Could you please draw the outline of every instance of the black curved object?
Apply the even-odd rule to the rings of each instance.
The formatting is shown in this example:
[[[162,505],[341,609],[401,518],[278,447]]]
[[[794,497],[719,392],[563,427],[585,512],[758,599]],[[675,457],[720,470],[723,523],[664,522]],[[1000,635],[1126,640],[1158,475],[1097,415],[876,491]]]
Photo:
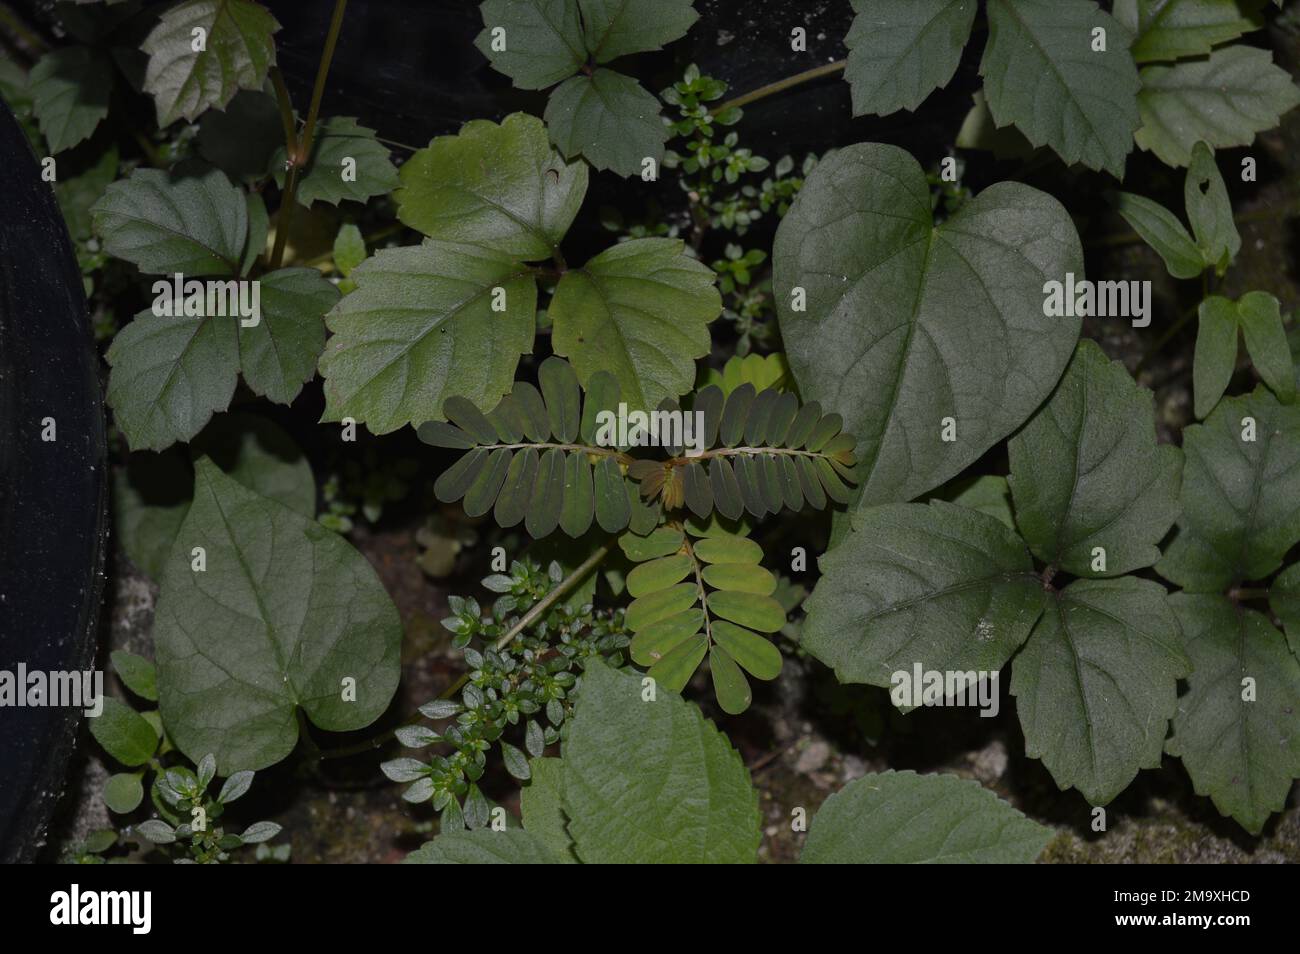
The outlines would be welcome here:
[[[103,579],[107,523],[106,449],[98,363],[91,337],[81,277],[61,212],[25,137],[8,106],[0,100],[0,165],[6,176],[0,195],[0,671],[86,670],[93,665]],[[83,710],[71,708],[0,706],[0,862],[30,861],[38,849],[61,788]],[[42,440],[43,420],[53,417],[55,441]]]

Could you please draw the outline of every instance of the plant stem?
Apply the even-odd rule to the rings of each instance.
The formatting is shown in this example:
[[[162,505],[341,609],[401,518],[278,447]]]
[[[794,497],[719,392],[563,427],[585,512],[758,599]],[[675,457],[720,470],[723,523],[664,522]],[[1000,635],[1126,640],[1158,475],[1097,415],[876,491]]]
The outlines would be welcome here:
[[[286,147],[286,154],[291,164],[297,153],[298,143],[296,126],[291,97],[278,66],[272,66],[269,72],[275,92],[283,128]]]
[[[29,47],[36,53],[43,53],[49,49],[48,43],[36,33],[15,13],[11,10],[7,4],[0,4],[0,26]]]
[[[341,31],[347,0],[335,0],[334,9],[318,68],[307,118],[302,137],[294,144],[286,129],[286,149],[290,164],[281,203],[274,249],[270,264],[271,269],[279,268],[282,263],[294,212],[300,170],[305,167],[311,154],[316,125],[330,67]],[[282,118],[287,100],[287,91],[281,104]]]
[[[613,546],[615,538],[611,537],[534,605],[504,634],[494,644],[496,651],[504,649],[523,632],[544,616],[561,598],[569,593],[586,575],[592,571],[607,557]],[[396,736],[395,728],[358,744],[316,753],[318,760],[338,759],[364,753],[380,747]],[[466,684],[470,676],[465,672],[436,698],[443,700],[451,698]],[[403,726],[414,724],[418,711],[407,716],[403,721]]]
[[[741,107],[787,90],[802,84],[843,71],[846,65],[847,60],[840,60],[799,73],[774,82],[724,102],[715,109],[709,111],[715,115],[734,107]]]

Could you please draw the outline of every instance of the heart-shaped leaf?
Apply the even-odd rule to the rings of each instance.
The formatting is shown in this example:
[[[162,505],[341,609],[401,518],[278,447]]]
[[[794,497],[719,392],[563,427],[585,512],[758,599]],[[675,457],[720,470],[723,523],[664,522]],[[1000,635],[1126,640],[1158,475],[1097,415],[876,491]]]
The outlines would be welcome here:
[[[214,752],[220,775],[273,765],[291,751],[298,737],[297,708],[326,731],[349,731],[367,726],[387,708],[399,678],[400,618],[373,569],[343,538],[321,527],[318,523],[244,487],[206,458],[196,463],[195,495],[164,572],[155,628],[161,711],[171,739],[193,760]]]
[[[935,228],[924,170],[907,152],[889,145],[862,144],[843,148],[817,166],[777,232],[774,278],[783,341],[801,395],[844,417],[844,430],[857,438],[857,454],[864,477],[861,506],[912,499],[956,475],[1024,421],[1051,392],[1071,356],[1079,329],[1079,318],[1044,316],[1045,283],[1083,274],[1082,250],[1070,216],[1053,197],[1013,182],[991,186],[943,224]]]

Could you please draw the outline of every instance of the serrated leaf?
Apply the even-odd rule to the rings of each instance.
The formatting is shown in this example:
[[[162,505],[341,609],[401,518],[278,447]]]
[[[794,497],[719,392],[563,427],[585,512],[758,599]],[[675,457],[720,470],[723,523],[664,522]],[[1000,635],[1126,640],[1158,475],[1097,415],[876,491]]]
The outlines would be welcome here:
[[[485,0],[480,5],[484,27],[474,44],[490,61],[494,69],[510,77],[514,85],[522,89],[545,89],[574,74],[587,60],[577,0]]]
[[[923,170],[909,154],[892,146],[865,144],[844,148],[818,164],[778,230],[775,247],[774,284],[787,356],[803,397],[843,416],[844,429],[855,436],[863,481],[858,507],[914,498],[954,476],[1024,421],[1052,390],[1070,358],[1078,335],[1078,320],[1043,316],[1044,283],[1083,273],[1082,251],[1070,217],[1055,199],[1021,184],[1003,183],[990,187],[936,229]],[[942,417],[956,418],[959,440],[941,441]],[[807,311],[791,309],[792,290],[807,290]],[[792,442],[801,422],[796,418],[785,441]]]
[[[693,8],[693,0],[578,0],[586,49],[594,62],[604,64],[625,55],[656,50],[683,36],[699,17]]]
[[[1198,277],[1208,264],[1194,241],[1178,218],[1170,211],[1152,200],[1130,193],[1119,193],[1116,210],[1125,220],[1162,259],[1169,274],[1176,278],[1186,279]]]
[[[828,798],[814,817],[799,862],[835,864],[1033,863],[1052,837],[1053,831],[1029,819],[977,783],[951,775],[918,775],[912,772],[888,771],[856,779]]]
[[[1049,145],[1067,164],[1078,163],[1122,177],[1139,119],[1137,104],[1139,80],[1123,27],[1090,0],[988,0],[989,39],[979,68],[989,106],[998,126],[1013,124],[1035,146]],[[1103,29],[1107,38],[1104,52],[1093,48],[1093,30]]]
[[[853,115],[887,115],[901,109],[915,111],[933,90],[946,86],[956,71],[965,44],[969,38],[978,4],[973,0],[924,0],[902,5],[885,0],[853,0],[856,15],[844,42],[849,51],[845,76],[852,88]]]
[[[132,767],[146,764],[158,747],[159,737],[152,726],[132,708],[114,697],[104,696],[101,701],[102,712],[88,721],[91,734],[110,756],[125,766]]]
[[[1248,396],[1224,399],[1203,424],[1187,427],[1182,434],[1185,459],[1182,490],[1183,511],[1175,534],[1156,570],[1162,576],[1189,591],[1222,593],[1235,582],[1264,579],[1280,566],[1285,553],[1300,540],[1300,406],[1282,406],[1262,386]]]
[[[1029,757],[1042,759],[1060,788],[1078,788],[1093,805],[1104,805],[1126,788],[1141,768],[1158,768],[1169,719],[1176,709],[1177,679],[1186,676],[1190,667],[1181,645],[1179,625],[1167,604],[1164,588],[1153,582],[1129,577],[1115,580],[1079,580],[1047,600],[1049,605],[1013,664],[1012,687]]]
[[[1175,60],[1209,53],[1215,46],[1230,41],[1259,28],[1262,24],[1256,8],[1248,12],[1238,0],[1116,0],[1114,16],[1136,35],[1129,49],[1137,63],[1166,60]]]
[[[642,702],[641,676],[618,672],[594,660],[584,674],[578,702],[564,750],[563,800],[577,854],[585,863],[754,863],[760,836],[757,797],[739,755],[694,706],[661,689],[654,702]]]
[[[1153,395],[1135,383],[1122,363],[1110,361],[1096,343],[1083,339],[1053,396],[1008,444],[1011,474],[1009,478],[1019,528],[1035,557],[1083,578],[1118,576],[1155,563],[1160,557],[1159,543],[1180,513],[1179,493],[1182,456],[1177,447],[1156,445]]]
[[[998,671],[1027,637],[1044,606],[1043,590],[1027,550],[1017,536],[994,517],[938,500],[925,505],[909,504],[885,505],[858,512],[846,540],[819,559],[822,577],[804,605],[807,615],[799,642],[814,657],[833,667],[840,681],[891,687],[896,672],[912,673],[915,664],[928,671]]]
[[[51,152],[58,153],[89,138],[108,113],[113,76],[112,62],[102,51],[84,46],[74,46],[55,50],[42,56],[28,75],[28,94],[31,98],[31,106]]]
[[[472,831],[446,831],[407,855],[402,863],[415,864],[555,864],[557,860],[542,840],[522,829],[510,828],[500,831],[484,828]]]
[[[125,686],[134,694],[149,701],[157,701],[156,668],[151,661],[141,656],[125,651],[119,650],[111,653],[110,657],[114,669]]]
[[[566,828],[567,820],[563,811],[563,785],[564,765],[559,758],[535,758],[530,762],[531,783],[520,791],[520,806],[524,830],[542,843],[557,862],[578,863]]]
[[[237,275],[248,234],[248,212],[243,192],[232,185],[220,170],[195,168],[170,173],[155,169],[137,169],[130,177],[113,183],[92,210],[95,229],[109,255],[129,261],[148,274],[170,275],[180,272],[188,278],[210,275]]]
[[[435,138],[426,149],[418,150],[401,168],[401,188],[396,194],[399,218],[407,225],[439,240],[484,246],[527,260],[550,259],[578,212],[587,189],[588,171],[582,162],[566,164],[551,147],[542,121],[523,113],[513,113],[499,125],[482,119],[468,122],[457,135]]]
[[[571,159],[580,155],[597,170],[610,170],[624,177],[641,174],[644,160],[652,159],[656,171],[662,164],[668,129],[661,120],[658,100],[633,79],[613,70],[598,68],[590,75],[572,76],[551,93],[544,116],[551,140],[565,157]]]
[[[323,730],[346,731],[368,726],[387,706],[398,684],[401,626],[396,612],[370,564],[340,537],[278,503],[250,492],[205,458],[196,464],[195,500],[180,531],[163,579],[155,627],[160,683],[160,709],[173,741],[187,754],[214,752],[221,774],[271,765],[291,752],[299,734],[295,716],[298,707]],[[196,573],[191,567],[191,548],[205,547],[206,569]],[[344,701],[343,679],[355,679],[355,701]]]
[[[692,389],[695,359],[707,353],[711,344],[707,325],[721,312],[721,298],[714,285],[712,270],[685,254],[683,241],[666,239],[639,239],[616,245],[589,261],[582,269],[568,271],[560,280],[548,311],[554,325],[552,343],[556,353],[568,357],[584,385],[601,369],[612,373],[630,410],[652,410],[665,398],[674,398]]]
[[[300,175],[296,196],[298,203],[309,208],[317,200],[336,206],[345,200],[365,202],[375,196],[386,195],[399,186],[398,172],[391,160],[388,148],[378,141],[375,130],[360,125],[354,117],[332,117],[322,121],[317,128],[313,142],[311,158]],[[277,183],[284,185],[286,152],[283,146],[270,161]]]
[[[320,363],[326,397],[325,421],[351,416],[379,435],[412,423],[443,419],[442,402],[451,395],[463,396],[480,407],[492,407],[510,388],[520,355],[531,350],[534,335],[537,289],[531,274],[514,259],[488,250],[427,240],[420,246],[381,250],[351,274],[358,288],[343,298],[325,318],[332,335]],[[494,288],[505,291],[505,312],[493,311]]]
[[[257,325],[246,327],[241,321],[238,332],[239,361],[244,379],[253,392],[281,404],[291,404],[306,382],[312,379],[326,339],[324,316],[340,299],[338,289],[313,268],[285,268],[263,275],[260,280],[261,320]]]
[[[1142,89],[1137,98],[1142,124],[1133,137],[1141,148],[1153,152],[1166,165],[1183,166],[1190,164],[1194,143],[1205,140],[1214,149],[1252,144],[1257,133],[1276,127],[1282,115],[1300,103],[1300,93],[1288,74],[1273,63],[1269,52],[1244,45],[1231,45],[1211,52],[1207,57],[1166,65],[1150,65],[1141,70]]]
[[[1169,599],[1183,628],[1186,650],[1193,664],[1186,695],[1180,697],[1166,751],[1182,760],[1198,794],[1210,797],[1221,814],[1233,817],[1251,834],[1259,834],[1270,814],[1283,808],[1294,779],[1300,774],[1300,662],[1288,651],[1282,637],[1260,612],[1234,606],[1224,596],[1177,594]],[[1245,679],[1253,680],[1253,701],[1247,701]]]
[[[188,0],[165,11],[140,48],[150,56],[143,88],[155,98],[159,127],[165,127],[181,117],[192,121],[209,108],[226,106],[239,89],[260,90],[275,59],[273,35],[281,26],[264,7],[249,0]],[[202,29],[202,49],[194,49],[199,43],[194,31]]]

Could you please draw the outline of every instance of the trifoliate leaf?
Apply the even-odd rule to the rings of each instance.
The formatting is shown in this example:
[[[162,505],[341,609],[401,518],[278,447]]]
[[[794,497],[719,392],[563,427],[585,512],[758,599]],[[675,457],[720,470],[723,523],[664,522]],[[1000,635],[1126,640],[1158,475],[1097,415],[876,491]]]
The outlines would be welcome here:
[[[563,809],[563,786],[564,766],[562,760],[557,758],[535,758],[530,762],[531,782],[520,792],[520,806],[524,828],[531,835],[543,843],[555,860],[567,863],[578,863],[572,848],[572,841],[567,831],[567,821]]]
[[[1116,580],[1079,580],[1053,595],[1029,639],[1014,661],[1011,686],[1029,757],[1041,758],[1060,788],[1078,788],[1093,805],[1106,804],[1128,786],[1140,769],[1159,767],[1168,721],[1176,709],[1177,679],[1186,676],[1190,666],[1180,644],[1180,629],[1160,584],[1127,576]]]
[[[1283,808],[1294,779],[1300,774],[1300,661],[1288,651],[1282,636],[1260,612],[1235,606],[1221,595],[1176,594],[1169,599],[1183,628],[1185,645],[1193,665],[1186,694],[1179,699],[1167,752],[1182,759],[1198,795],[1209,796],[1222,814],[1233,817],[1251,834],[1259,834],[1270,814]]]
[[[406,856],[402,863],[417,864],[554,864],[558,862],[541,840],[523,829],[509,828],[499,831],[483,828],[473,831],[449,831],[441,834]]]
[[[134,767],[147,763],[158,746],[159,736],[152,726],[132,708],[114,697],[104,696],[102,700],[102,711],[98,716],[88,719],[91,734],[110,756],[125,766]]]
[[[933,90],[946,86],[956,71],[962,50],[969,38],[978,4],[973,0],[924,0],[902,5],[885,0],[853,0],[856,15],[844,42],[849,51],[845,76],[852,89],[853,115],[887,115],[901,109],[915,111]]]
[[[299,706],[313,723],[328,731],[349,731],[367,726],[386,709],[399,680],[400,618],[371,566],[341,537],[276,502],[246,489],[205,458],[196,463],[195,497],[164,571],[155,627],[162,717],[172,740],[191,758],[214,752],[220,775],[272,765],[290,752],[299,737],[295,714]],[[202,547],[203,569],[196,569],[195,547]]]
[[[707,326],[721,311],[721,297],[716,289],[712,270],[684,253],[684,242],[668,239],[638,239],[617,245],[591,259],[584,267],[563,274],[548,311],[553,323],[553,348],[557,354],[569,357],[584,386],[597,371],[608,370],[621,385],[621,398],[631,409],[654,410],[664,398],[675,398],[691,389],[696,359],[708,353],[710,338]]]
[[[51,152],[58,153],[90,137],[100,122],[107,116],[113,76],[112,64],[107,55],[98,50],[82,46],[72,46],[46,53],[33,67],[28,78],[28,89],[34,113]]]
[[[1285,553],[1300,540],[1300,406],[1283,406],[1262,386],[1248,396],[1224,399],[1203,424],[1187,427],[1182,435],[1185,460],[1182,489],[1183,510],[1175,535],[1155,570],[1187,591],[1220,593],[1236,582],[1264,579],[1280,566]]]
[[[1206,264],[1215,266],[1218,273],[1223,274],[1240,249],[1241,240],[1234,221],[1231,203],[1212,151],[1204,142],[1197,142],[1192,150],[1192,157],[1184,185],[1185,204],[1197,245]]]
[[[989,38],[980,67],[989,106],[998,126],[1013,124],[1036,146],[1049,145],[1067,164],[1078,163],[1122,177],[1139,119],[1136,99],[1139,89],[1138,72],[1128,51],[1126,30],[1090,0],[988,0]]]
[[[1185,279],[1198,277],[1208,265],[1198,247],[1177,216],[1163,206],[1147,198],[1129,193],[1118,193],[1116,210],[1153,250],[1159,254],[1170,274],[1176,278]]]
[[[143,88],[155,98],[159,127],[164,127],[183,117],[192,121],[208,108],[226,106],[239,89],[260,90],[275,59],[273,35],[281,26],[263,6],[250,0],[188,0],[165,11],[140,48],[150,57]]]
[[[577,854],[585,863],[754,863],[760,836],[757,797],[740,756],[695,706],[660,688],[652,701],[643,701],[642,676],[616,671],[594,660],[586,670],[563,754],[563,802]]]
[[[586,49],[595,62],[603,64],[628,54],[656,50],[685,35],[699,17],[693,7],[694,0],[579,0]]]
[[[821,579],[804,605],[807,615],[800,641],[803,648],[834,669],[840,681],[891,687],[900,671],[910,676],[918,663],[923,671],[998,671],[1025,640],[1043,608],[1043,589],[1027,551],[1015,533],[994,517],[938,500],[925,504],[885,505],[857,512],[853,519],[853,532],[820,559]],[[909,709],[913,706],[900,698],[896,703]]]
[[[296,197],[300,204],[309,207],[318,200],[337,206],[343,200],[365,202],[375,196],[385,195],[397,188],[399,182],[397,169],[391,161],[388,148],[377,140],[375,131],[361,125],[352,117],[332,117],[319,124],[312,146],[312,155],[299,180]],[[282,146],[270,162],[277,182],[284,185],[286,151]]]
[[[1135,383],[1122,363],[1110,361],[1096,343],[1082,339],[1055,393],[1008,444],[1011,474],[1009,479],[1018,527],[1033,553],[1042,561],[1084,578],[1117,576],[1155,563],[1160,557],[1159,543],[1178,516],[1182,456],[1177,447],[1156,445],[1153,394]]]
[[[490,61],[494,69],[510,77],[516,87],[523,89],[545,89],[576,73],[587,59],[577,0],[485,0],[480,6],[484,27],[474,44]]]
[[[513,113],[499,125],[485,120],[472,120],[457,135],[435,138],[427,148],[417,151],[400,169],[401,188],[395,195],[401,222],[435,239],[485,247],[528,261],[552,258],[578,212],[587,189],[588,171],[582,162],[568,164],[551,148],[543,121],[523,113]]]
[[[343,298],[325,318],[332,335],[320,363],[326,398],[325,420],[336,421],[349,415],[379,435],[409,424],[443,419],[442,401],[456,394],[479,407],[493,407],[511,387],[520,355],[532,349],[538,290],[530,272],[513,258],[485,249],[426,240],[422,245],[382,250],[351,273],[358,289]]]
[[[147,274],[184,274],[187,278],[208,275],[237,275],[248,236],[248,212],[244,195],[220,170],[195,167],[169,172],[153,169],[137,169],[130,177],[113,183],[92,210],[95,228],[108,254],[131,262]]]
[[[598,170],[610,170],[625,177],[642,173],[647,159],[652,160],[656,173],[662,163],[668,130],[660,118],[658,100],[633,79],[612,70],[600,68],[591,75],[573,76],[552,92],[544,116],[553,143],[569,159],[580,155]]]
[[[1209,53],[1215,46],[1235,39],[1263,25],[1257,9],[1247,11],[1238,0],[1116,0],[1113,15],[1135,35],[1129,51],[1138,63],[1166,60],[1175,60]]]
[[[1300,92],[1287,73],[1273,63],[1269,52],[1244,45],[1234,45],[1213,51],[1205,58],[1144,67],[1141,72],[1142,87],[1138,100],[1142,124],[1135,134],[1136,143],[1168,165],[1185,166],[1189,164],[1194,143],[1203,140],[1215,149],[1251,144],[1257,133],[1277,126],[1282,115],[1300,103]]]
[[[1021,184],[1001,183],[986,190],[936,229],[924,172],[908,153],[888,145],[863,144],[843,148],[817,165],[777,232],[773,282],[786,354],[803,398],[843,416],[844,430],[855,436],[863,481],[862,506],[913,499],[956,475],[1018,426],[1049,396],[1073,351],[1079,328],[1078,318],[1044,316],[1044,283],[1083,273],[1082,251],[1070,217],[1055,199]],[[949,418],[956,440],[942,439]]]
[[[159,317],[145,310],[115,336],[106,356],[111,368],[106,398],[132,450],[162,450],[177,441],[188,441],[199,432],[215,412],[227,409],[233,396],[239,373],[238,317]]]
[[[238,331],[240,365],[245,381],[252,390],[276,403],[290,404],[315,373],[317,361],[325,345],[324,314],[340,300],[338,289],[313,268],[285,268],[266,274],[260,280],[260,322],[248,328],[241,321]]]
[[[976,782],[951,775],[918,775],[910,771],[887,771],[858,778],[827,799],[812,820],[799,862],[807,864],[938,864],[942,863],[1029,864],[1035,860],[1053,836],[1053,831],[1029,819]]]
[[[204,113],[200,121],[197,142],[200,155],[236,181],[262,178],[269,171],[271,158],[284,140],[283,122],[275,99],[263,90],[238,92],[224,109],[214,109]]]

